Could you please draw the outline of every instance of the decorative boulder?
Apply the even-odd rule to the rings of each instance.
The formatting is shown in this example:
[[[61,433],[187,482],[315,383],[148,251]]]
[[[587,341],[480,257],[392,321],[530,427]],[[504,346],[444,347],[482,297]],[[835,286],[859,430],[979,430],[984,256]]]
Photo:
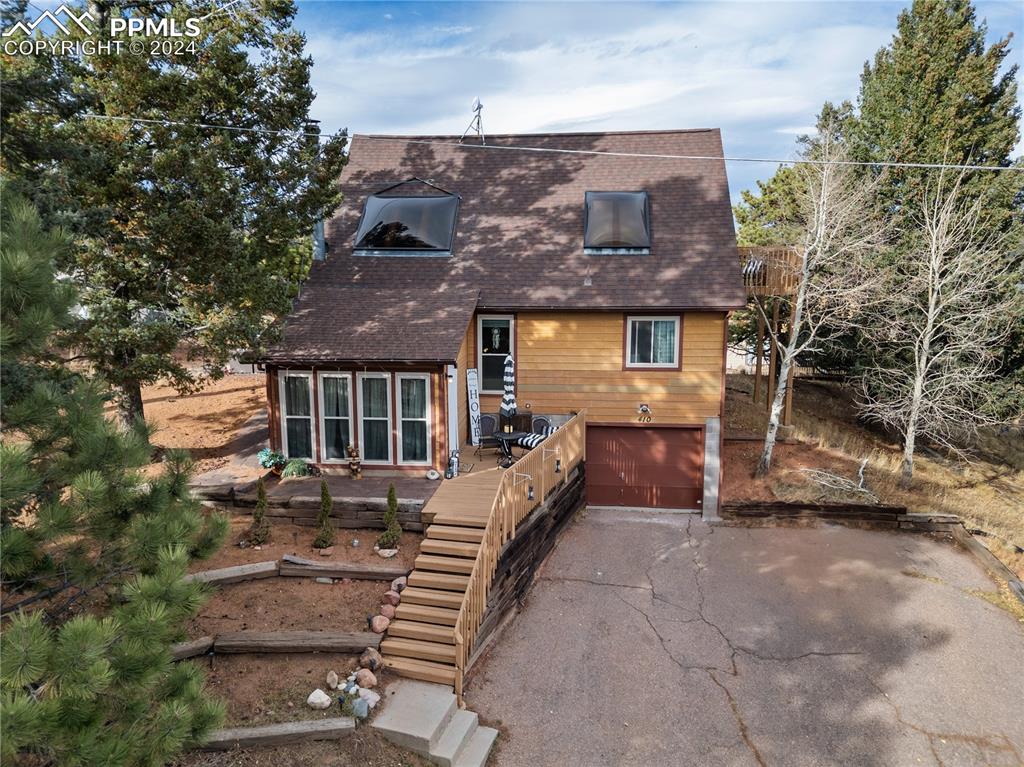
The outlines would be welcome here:
[[[373,672],[366,668],[356,671],[356,682],[360,688],[365,688],[369,689],[375,687],[377,684],[377,679]]]
[[[380,653],[374,648],[367,648],[362,654],[359,659],[359,663],[360,667],[369,669],[375,671],[382,666],[383,659]]]
[[[373,690],[361,688],[359,691],[359,697],[366,701],[371,711],[379,702],[381,696]]]
[[[322,710],[330,708],[332,704],[332,698],[322,690],[318,688],[311,693],[307,699],[307,705],[314,709]]]
[[[399,592],[392,590],[385,593],[382,598],[382,604],[388,604],[396,607],[400,602],[401,598]]]
[[[369,706],[367,701],[360,697],[352,700],[352,708],[353,714],[356,718],[363,719],[369,715]]]
[[[391,586],[391,591],[400,593],[406,588],[408,584],[408,580],[406,576],[400,576],[392,581]]]
[[[328,687],[332,690],[337,689],[339,682],[339,678],[338,674],[334,670],[330,670],[326,676],[326,683]]]
[[[398,549],[379,549],[377,552],[380,557],[387,559],[394,558],[398,553]]]
[[[383,634],[387,629],[390,624],[390,619],[382,615],[378,615],[371,618],[370,627],[372,631],[379,634]]]
[[[389,620],[394,618],[396,614],[396,606],[389,604],[383,604],[380,609],[380,614],[388,618]]]

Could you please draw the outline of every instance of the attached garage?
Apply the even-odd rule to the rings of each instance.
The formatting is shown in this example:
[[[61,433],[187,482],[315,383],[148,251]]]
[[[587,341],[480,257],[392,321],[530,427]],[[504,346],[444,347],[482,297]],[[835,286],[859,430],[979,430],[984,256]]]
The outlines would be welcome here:
[[[595,506],[616,506],[696,510],[701,509],[703,493],[703,429],[699,427],[644,427],[587,425],[586,471],[588,504]]]

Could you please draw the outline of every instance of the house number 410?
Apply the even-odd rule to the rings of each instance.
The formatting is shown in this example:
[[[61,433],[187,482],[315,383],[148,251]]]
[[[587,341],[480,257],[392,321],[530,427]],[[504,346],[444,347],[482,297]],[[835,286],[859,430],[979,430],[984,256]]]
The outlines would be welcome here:
[[[652,422],[652,416],[649,414],[643,414],[638,417],[638,422],[643,423],[648,423]]]

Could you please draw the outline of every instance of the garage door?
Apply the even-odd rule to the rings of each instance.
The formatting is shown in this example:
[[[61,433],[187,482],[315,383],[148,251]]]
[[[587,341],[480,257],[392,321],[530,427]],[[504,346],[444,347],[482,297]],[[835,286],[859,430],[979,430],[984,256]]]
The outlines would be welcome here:
[[[599,506],[622,506],[655,508],[700,509],[702,496],[703,452],[702,428],[675,428],[588,426],[586,468],[588,504]]]

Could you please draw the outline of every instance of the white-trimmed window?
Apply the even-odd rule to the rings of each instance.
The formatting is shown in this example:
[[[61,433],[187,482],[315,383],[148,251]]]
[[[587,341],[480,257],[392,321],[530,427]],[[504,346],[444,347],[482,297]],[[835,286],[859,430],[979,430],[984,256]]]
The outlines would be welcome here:
[[[429,464],[431,460],[430,395],[430,378],[428,374],[396,374],[397,396],[398,438],[399,464]]]
[[[387,373],[357,373],[357,396],[360,424],[360,454],[364,464],[392,464],[391,376]]]
[[[313,459],[313,427],[312,372],[279,371],[279,391],[281,418],[282,453],[289,458]]]
[[[627,317],[626,336],[626,368],[679,368],[680,318],[677,316],[634,316]]]
[[[347,448],[352,442],[352,402],[351,377],[348,373],[320,372],[318,376],[318,385],[320,412],[321,460],[325,462],[342,462],[347,460]]]
[[[478,319],[477,334],[478,368],[480,372],[480,392],[487,394],[503,394],[504,361],[507,355],[511,354],[514,347],[514,315],[480,315]]]

